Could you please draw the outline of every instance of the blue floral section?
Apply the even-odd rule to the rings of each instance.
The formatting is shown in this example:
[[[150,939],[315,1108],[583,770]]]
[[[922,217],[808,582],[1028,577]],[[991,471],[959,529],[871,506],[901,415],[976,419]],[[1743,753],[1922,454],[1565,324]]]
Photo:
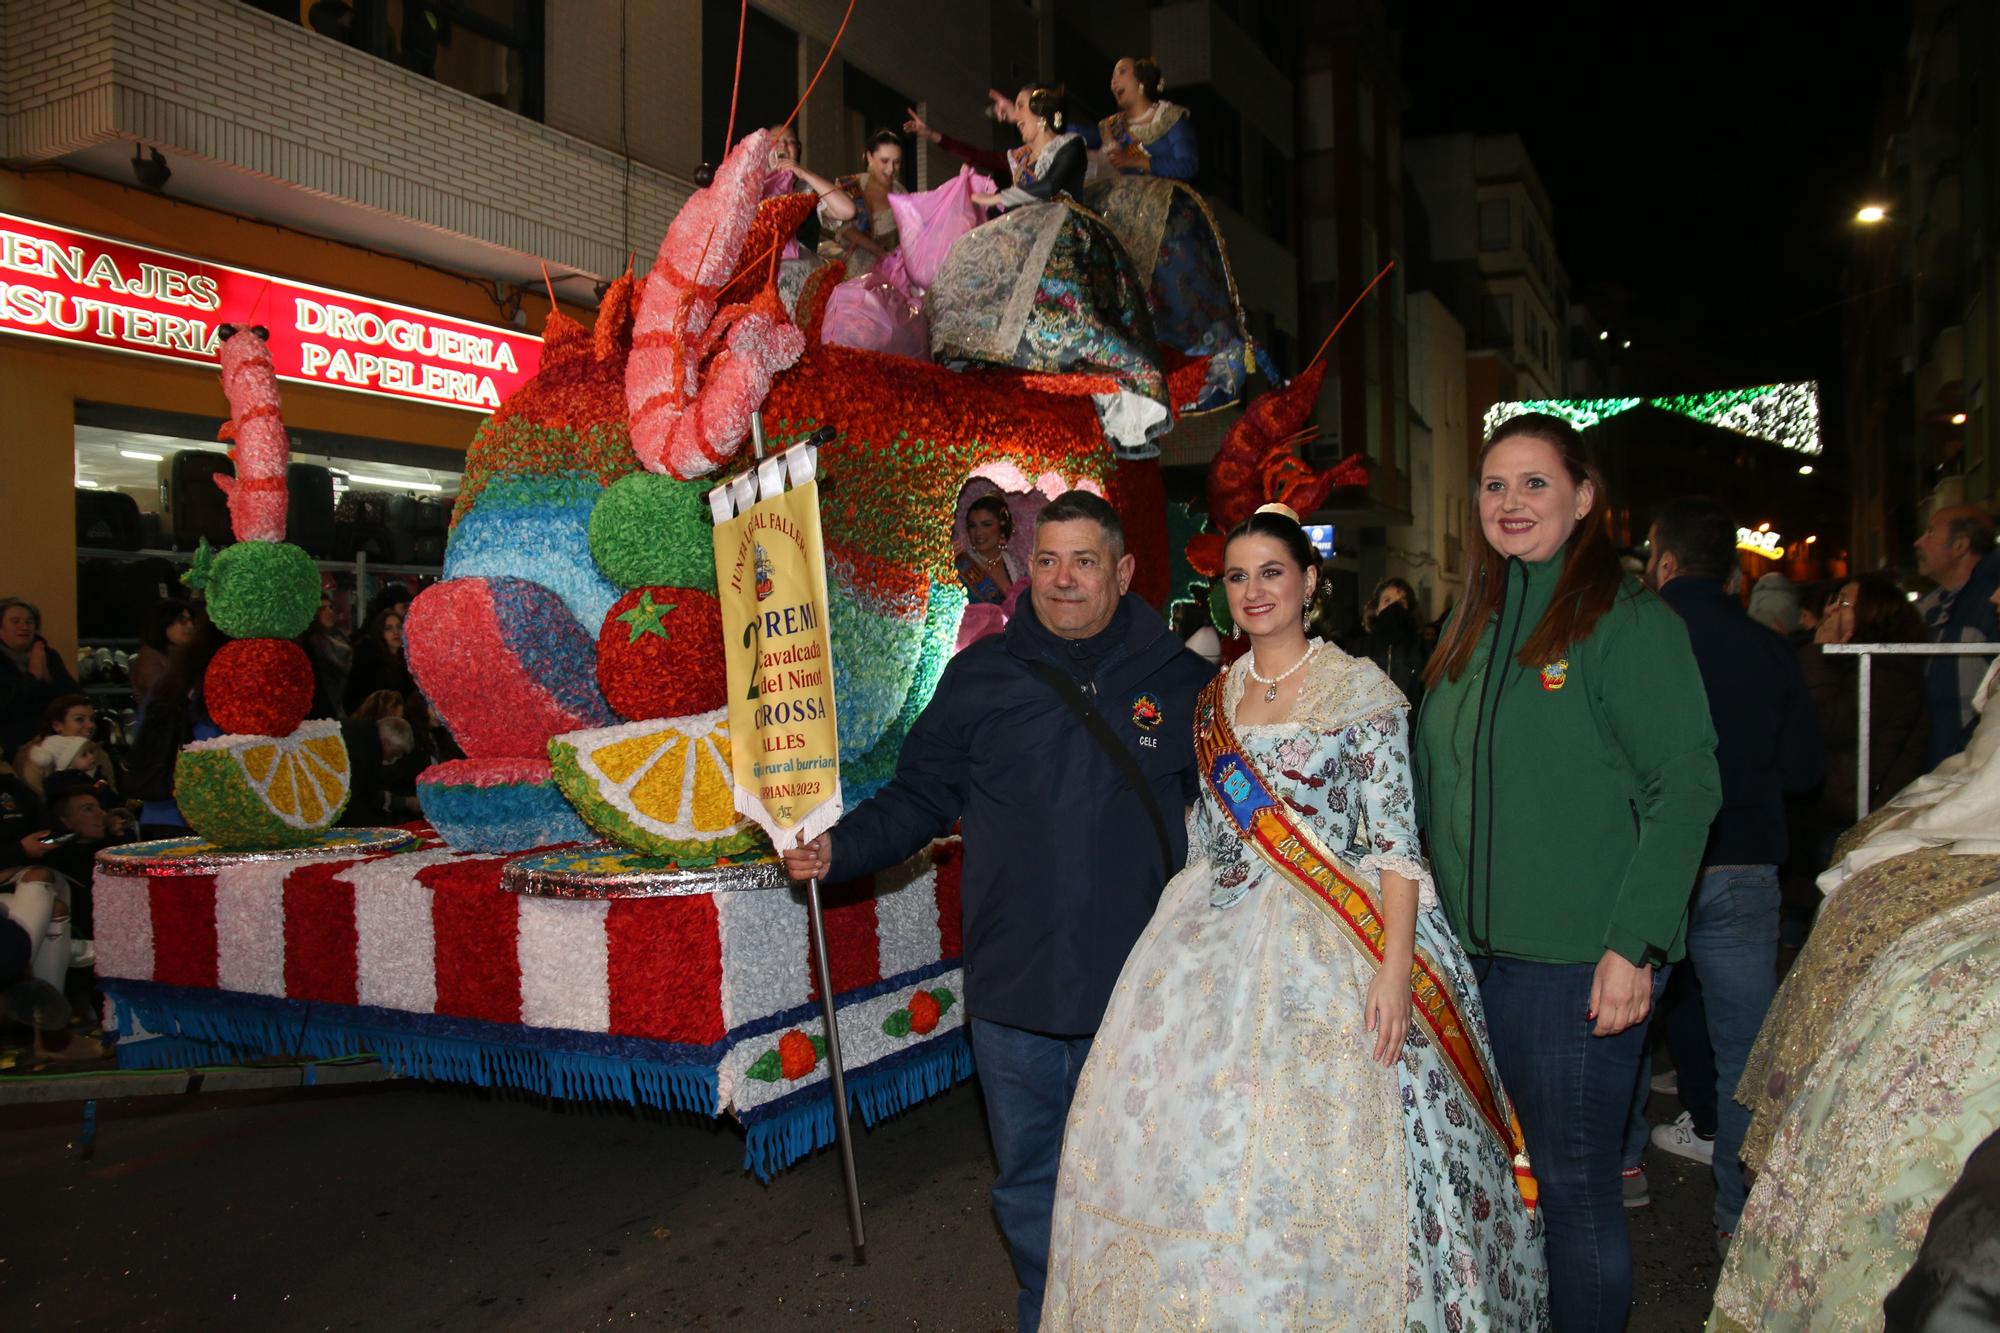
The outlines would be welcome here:
[[[849,759],[843,746],[841,773],[844,800],[850,808],[874,794],[892,778],[901,746],[915,720],[932,697],[955,648],[959,624],[969,600],[962,586],[955,581],[949,584],[932,583],[918,659],[908,681],[898,714],[874,746],[856,759]]]
[[[589,552],[588,531],[591,513],[604,490],[593,477],[528,477],[489,481],[470,510],[454,527],[446,553],[442,577],[511,577],[528,579],[555,592],[594,641],[599,628],[621,591],[600,574]]]
[[[843,759],[861,756],[876,744],[901,711],[925,641],[926,623],[920,612],[908,620],[871,611],[843,584],[829,583],[829,598],[839,750]]]
[[[499,784],[486,786],[419,784],[418,792],[424,815],[447,844],[459,851],[512,852],[564,843],[591,841],[594,836],[552,783]]]
[[[486,580],[504,646],[521,664],[524,670],[585,728],[614,725],[620,720],[603,697],[596,680],[596,634],[579,625],[554,590],[522,578],[497,577]]]

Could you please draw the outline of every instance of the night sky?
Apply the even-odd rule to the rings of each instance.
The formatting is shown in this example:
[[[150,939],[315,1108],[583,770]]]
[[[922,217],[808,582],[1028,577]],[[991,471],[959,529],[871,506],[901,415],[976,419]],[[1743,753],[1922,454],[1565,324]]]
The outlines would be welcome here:
[[[1885,79],[1893,75],[1908,34],[1908,5],[1891,0],[1827,7],[1740,0],[1735,4],[1565,5],[1555,18],[1524,5],[1498,6],[1393,6],[1410,98],[1405,137],[1462,129],[1520,132],[1553,199],[1555,246],[1571,278],[1573,299],[1587,300],[1594,283],[1615,283],[1631,293],[1633,320],[1721,379],[1715,385],[1639,385],[1657,392],[1816,377],[1837,393],[1842,270],[1851,246],[1853,210],[1868,191],[1870,142]],[[1650,27],[1634,23],[1638,9],[1660,16]]]

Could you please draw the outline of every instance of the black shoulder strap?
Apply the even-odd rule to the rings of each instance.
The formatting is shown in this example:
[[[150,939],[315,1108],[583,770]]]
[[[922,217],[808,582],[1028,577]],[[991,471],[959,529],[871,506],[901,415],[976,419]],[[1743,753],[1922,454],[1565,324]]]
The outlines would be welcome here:
[[[1174,870],[1172,844],[1167,824],[1148,781],[1130,751],[1099,712],[1093,707],[1076,682],[1068,674],[1046,662],[1028,661],[1029,667],[1049,685],[1077,715],[1096,742],[1113,760],[1129,785],[1139,797],[1155,829],[1160,845],[1163,869],[1170,877]]]

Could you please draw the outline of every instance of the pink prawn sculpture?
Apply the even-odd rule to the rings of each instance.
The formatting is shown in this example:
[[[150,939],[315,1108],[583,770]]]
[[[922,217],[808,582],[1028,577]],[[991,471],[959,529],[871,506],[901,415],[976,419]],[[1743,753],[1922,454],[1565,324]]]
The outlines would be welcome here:
[[[236,539],[281,542],[286,537],[289,442],[280,413],[280,400],[265,328],[223,326],[219,329],[224,338],[220,352],[222,386],[231,408],[231,420],[223,425],[218,438],[232,442],[235,476],[217,475],[215,481],[227,495],[232,527]]]
[[[805,337],[788,318],[768,281],[748,302],[718,307],[718,299],[736,271],[762,195],[770,134],[759,129],[735,145],[709,186],[697,192],[676,214],[640,292],[625,380],[632,446],[645,468],[686,480],[711,473],[737,452],[748,434],[749,415],[763,404],[775,374],[794,365],[805,350]]]

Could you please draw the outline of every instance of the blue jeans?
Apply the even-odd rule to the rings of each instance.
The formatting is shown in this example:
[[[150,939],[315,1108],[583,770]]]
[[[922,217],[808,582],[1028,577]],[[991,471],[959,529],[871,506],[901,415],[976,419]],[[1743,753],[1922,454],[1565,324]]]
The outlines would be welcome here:
[[[1646,1021],[1612,1037],[1593,1037],[1587,1014],[1596,965],[1544,963],[1497,957],[1473,957],[1501,1080],[1518,1113],[1541,1192],[1554,1329],[1561,1333],[1624,1329],[1630,1312],[1633,1282],[1631,1251],[1620,1175],[1622,1146],[1646,1040]],[[1653,1002],[1657,1005],[1669,969],[1657,969],[1653,979]]]
[[[1020,1287],[1017,1299],[1018,1324],[1023,1333],[1033,1333],[1039,1326],[1051,1234],[1054,1193],[1067,1114],[1092,1038],[1051,1036],[976,1018],[970,1019],[970,1034],[999,1171],[991,1193],[995,1215],[1009,1246]]]
[[[1717,1230],[1734,1233],[1745,1203],[1746,1189],[1740,1151],[1752,1117],[1750,1111],[1734,1099],[1748,1056],[1776,990],[1776,956],[1780,925],[1780,881],[1775,865],[1722,865],[1703,868],[1693,903],[1687,940],[1688,960],[1699,977],[1715,1073],[1716,1134],[1713,1171],[1717,1190],[1714,1219]]]

